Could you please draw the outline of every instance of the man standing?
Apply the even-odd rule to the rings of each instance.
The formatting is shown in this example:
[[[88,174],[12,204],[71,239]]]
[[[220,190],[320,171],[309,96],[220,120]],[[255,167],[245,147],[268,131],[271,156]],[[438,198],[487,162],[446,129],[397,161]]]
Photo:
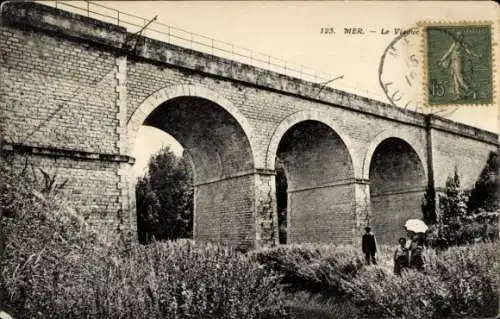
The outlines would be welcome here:
[[[376,242],[375,235],[371,232],[371,228],[369,227],[365,227],[365,229],[366,233],[362,236],[362,250],[365,256],[366,264],[370,266],[370,260],[374,265],[378,263],[376,263],[375,255],[377,250],[376,246]]]

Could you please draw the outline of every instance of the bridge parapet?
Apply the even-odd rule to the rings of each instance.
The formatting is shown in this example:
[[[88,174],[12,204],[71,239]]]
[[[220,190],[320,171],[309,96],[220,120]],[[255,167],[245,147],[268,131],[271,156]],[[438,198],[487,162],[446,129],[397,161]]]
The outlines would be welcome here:
[[[122,48],[125,41],[127,32],[126,28],[59,9],[31,2],[15,2],[13,3],[3,3],[0,17],[2,24],[7,24],[26,29],[38,29],[57,34],[62,34],[66,36],[116,48]]]
[[[444,118],[436,116],[430,116],[430,124],[432,128],[459,135],[481,141],[491,144],[499,144],[498,135],[494,133],[474,127],[464,124],[460,123]]]

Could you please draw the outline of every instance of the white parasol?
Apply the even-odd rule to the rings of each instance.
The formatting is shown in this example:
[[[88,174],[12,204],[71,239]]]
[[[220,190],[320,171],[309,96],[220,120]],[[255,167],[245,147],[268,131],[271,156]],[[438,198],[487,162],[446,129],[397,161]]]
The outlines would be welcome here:
[[[417,233],[424,233],[427,231],[428,227],[422,220],[418,219],[411,219],[407,220],[404,227],[408,230]]]
[[[9,314],[3,311],[0,311],[0,319],[13,319]]]

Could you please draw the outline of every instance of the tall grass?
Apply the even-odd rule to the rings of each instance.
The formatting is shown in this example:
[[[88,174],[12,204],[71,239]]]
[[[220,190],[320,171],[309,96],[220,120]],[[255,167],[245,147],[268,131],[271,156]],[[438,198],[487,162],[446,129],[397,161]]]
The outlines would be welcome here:
[[[326,296],[341,296],[341,281],[345,278],[355,276],[357,272],[361,269],[363,264],[361,256],[353,246],[346,245],[340,246],[309,244],[297,245],[281,246],[274,248],[262,249],[253,253],[251,257],[265,265],[266,269],[283,274],[282,282],[289,292],[304,290],[315,293],[320,293]]]
[[[339,312],[338,317],[347,317],[353,313],[354,304],[357,316],[384,318],[390,317],[419,318],[481,318],[494,316],[498,309],[498,276],[500,268],[497,257],[499,243],[484,243],[468,246],[456,247],[440,252],[430,249],[426,251],[424,257],[426,265],[424,271],[406,270],[400,277],[392,273],[392,252],[395,247],[380,246],[377,266],[364,266],[359,251],[352,246],[318,245],[299,245],[260,250],[254,253],[254,257],[268,268],[283,273],[283,282],[297,307],[296,295],[307,294],[308,298],[301,297],[304,303],[298,307],[308,308],[311,300],[323,310],[334,309]]]
[[[1,225],[5,238],[5,249],[0,261],[2,284],[5,297],[0,305],[0,310],[5,310],[17,318],[47,317],[71,318],[258,318],[281,312],[280,289],[277,284],[280,279],[243,255],[228,248],[206,244],[202,245],[186,240],[174,242],[156,243],[147,246],[133,245],[128,247],[118,240],[120,233],[107,233],[90,227],[75,213],[66,207],[64,200],[51,191],[42,192],[33,180],[7,166],[1,166],[5,182],[1,187],[0,207],[3,213]]]

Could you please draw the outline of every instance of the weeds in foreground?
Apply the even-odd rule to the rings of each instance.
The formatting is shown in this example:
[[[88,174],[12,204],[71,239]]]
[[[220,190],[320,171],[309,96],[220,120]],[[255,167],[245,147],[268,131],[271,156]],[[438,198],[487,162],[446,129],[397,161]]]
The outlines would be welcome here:
[[[380,246],[378,258],[379,266],[364,266],[359,252],[353,246],[313,245],[305,245],[283,246],[254,252],[253,256],[268,268],[283,274],[283,283],[291,294],[304,294],[315,300],[324,300],[316,303],[326,312],[334,303],[336,309],[340,309],[342,313],[350,313],[353,304],[358,315],[381,318],[394,317],[417,318],[450,318],[491,317],[496,314],[498,305],[498,275],[500,271],[497,255],[499,243],[483,243],[462,247],[454,247],[442,252],[430,249],[426,251],[424,256],[426,264],[424,271],[407,270],[399,277],[392,274],[392,249],[388,246]],[[306,302],[302,307],[309,307]]]
[[[202,245],[185,240],[176,242],[156,243],[147,246],[133,245],[128,248],[117,240],[110,240],[114,235],[119,239],[120,233],[105,233],[92,227],[65,205],[64,201],[53,192],[40,192],[36,184],[22,174],[18,174],[9,167],[1,166],[1,173],[5,178],[5,183],[1,186],[0,208],[3,214],[0,221],[5,241],[0,263],[3,297],[0,310],[5,310],[16,318],[48,317],[93,318],[259,318],[281,312],[279,277],[268,272],[245,256],[228,248],[208,244]]]

